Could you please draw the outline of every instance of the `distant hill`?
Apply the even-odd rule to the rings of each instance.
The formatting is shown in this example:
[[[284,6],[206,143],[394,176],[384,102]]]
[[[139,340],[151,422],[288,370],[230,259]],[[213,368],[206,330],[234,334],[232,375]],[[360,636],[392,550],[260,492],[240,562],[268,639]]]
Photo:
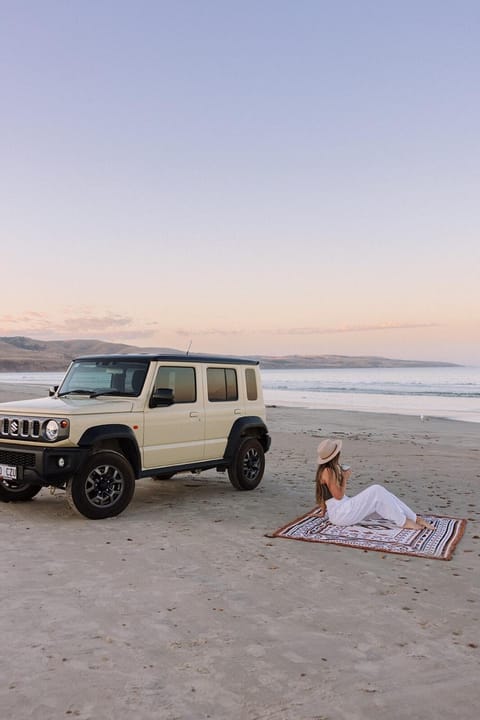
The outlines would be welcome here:
[[[423,361],[394,359],[372,356],[315,355],[309,356],[297,355],[290,356],[259,356],[258,358],[261,362],[262,367],[266,369],[284,369],[288,368],[305,369],[323,368],[327,369],[344,368],[409,367],[442,367],[455,366],[457,364],[437,361]]]
[[[43,341],[21,336],[16,337],[0,337],[0,372],[45,372],[65,371],[72,359],[81,355],[116,353],[149,352],[169,353],[182,353],[177,349],[161,347],[140,347],[126,344],[107,342],[94,339],[85,339],[58,341]],[[297,355],[288,356],[254,356],[261,362],[261,366],[266,369],[305,368],[338,368],[411,367],[454,366],[455,364],[447,362],[403,360],[369,356],[315,355],[309,356]]]
[[[115,353],[150,352],[177,352],[168,348],[142,348],[126,344],[112,343],[94,339],[87,339],[56,341],[44,341],[23,337],[0,337],[0,372],[24,372],[65,371],[72,359],[81,355]]]

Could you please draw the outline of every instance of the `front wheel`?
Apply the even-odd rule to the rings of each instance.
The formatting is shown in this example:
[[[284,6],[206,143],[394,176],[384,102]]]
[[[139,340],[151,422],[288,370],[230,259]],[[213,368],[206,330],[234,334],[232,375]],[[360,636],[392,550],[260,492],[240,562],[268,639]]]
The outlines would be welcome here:
[[[15,482],[4,478],[0,480],[0,501],[5,502],[21,502],[30,500],[39,493],[43,486],[32,484]]]
[[[228,473],[231,484],[238,490],[252,490],[258,486],[264,474],[265,462],[264,450],[260,442],[255,438],[248,438],[243,441],[238,448],[232,461],[228,468]]]
[[[72,508],[82,515],[90,519],[102,519],[118,515],[127,507],[131,500],[135,489],[135,477],[131,465],[122,454],[114,451],[101,451],[93,454],[75,476],[68,481],[66,491],[67,499]]]

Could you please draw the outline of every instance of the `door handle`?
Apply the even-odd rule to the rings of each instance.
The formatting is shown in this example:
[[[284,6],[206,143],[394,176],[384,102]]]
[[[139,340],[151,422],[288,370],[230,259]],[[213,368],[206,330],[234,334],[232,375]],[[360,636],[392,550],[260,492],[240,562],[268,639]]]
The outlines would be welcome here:
[[[195,417],[199,417],[199,412],[193,411],[190,412],[190,417],[195,418]]]
[[[235,409],[234,412],[234,414],[239,415],[243,414],[242,413],[241,409]]]

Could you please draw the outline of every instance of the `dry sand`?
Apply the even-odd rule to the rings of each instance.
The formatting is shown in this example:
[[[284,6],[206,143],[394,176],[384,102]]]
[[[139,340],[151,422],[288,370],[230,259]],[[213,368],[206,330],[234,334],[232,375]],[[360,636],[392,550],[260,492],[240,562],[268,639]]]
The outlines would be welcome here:
[[[106,521],[92,522],[72,514],[61,492],[52,496],[47,489],[29,504],[0,504],[2,581],[1,596],[0,718],[47,720],[69,717],[96,720],[244,720],[471,719],[477,716],[480,699],[480,610],[479,445],[480,425],[403,416],[293,409],[268,408],[268,423],[273,439],[264,480],[255,492],[239,493],[231,487],[226,476],[213,472],[161,482],[140,481],[133,502],[123,515]],[[429,560],[269,538],[265,534],[313,507],[316,445],[326,435],[344,439],[344,458],[353,466],[351,493],[379,481],[404,498],[415,510],[468,518],[467,530],[451,561]],[[0,390],[2,400],[19,397],[24,388],[3,386]]]

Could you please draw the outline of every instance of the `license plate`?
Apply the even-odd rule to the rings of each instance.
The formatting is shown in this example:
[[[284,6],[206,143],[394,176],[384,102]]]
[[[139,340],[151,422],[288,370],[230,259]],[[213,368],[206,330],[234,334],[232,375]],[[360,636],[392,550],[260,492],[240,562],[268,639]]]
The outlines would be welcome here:
[[[0,464],[0,478],[7,479],[13,479],[13,480],[17,479],[17,469],[15,466],[11,466],[5,465]]]

